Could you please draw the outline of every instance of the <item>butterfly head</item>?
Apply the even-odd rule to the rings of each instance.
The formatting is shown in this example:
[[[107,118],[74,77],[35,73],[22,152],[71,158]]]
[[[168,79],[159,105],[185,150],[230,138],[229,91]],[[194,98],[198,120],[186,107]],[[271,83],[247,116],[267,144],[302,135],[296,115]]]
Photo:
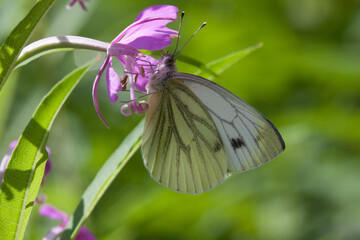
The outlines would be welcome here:
[[[174,52],[175,53],[170,53],[169,51],[165,52],[159,59],[159,63],[155,72],[152,77],[150,77],[149,81],[146,87],[148,93],[153,93],[158,91],[164,88],[165,84],[168,80],[172,79],[174,73],[177,72],[177,68],[175,64],[176,62],[175,56],[181,52],[181,51],[195,34],[202,28],[206,25],[205,21],[197,30],[185,43],[181,48],[180,50],[177,50],[178,45],[179,41],[179,38],[178,38]],[[178,34],[179,37],[181,26],[182,21],[184,14],[184,12],[182,12]]]
[[[157,69],[155,72],[152,77],[150,77],[149,81],[146,88],[148,93],[153,93],[163,89],[167,80],[172,79],[173,73],[177,71],[176,64],[175,66],[176,59],[174,58],[174,54],[172,54],[168,52],[166,52],[160,57],[158,67],[157,65]]]
[[[173,72],[177,70],[176,67],[175,62],[176,64],[176,59],[174,58],[174,54],[167,52],[160,57],[159,62],[158,69],[157,73],[166,72]]]

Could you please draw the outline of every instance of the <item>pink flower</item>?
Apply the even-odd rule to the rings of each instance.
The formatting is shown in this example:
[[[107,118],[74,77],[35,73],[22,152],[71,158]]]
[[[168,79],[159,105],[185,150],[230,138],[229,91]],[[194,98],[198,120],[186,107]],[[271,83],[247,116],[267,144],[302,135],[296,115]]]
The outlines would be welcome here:
[[[92,0],[71,0],[69,4],[66,6],[69,10],[71,8],[76,4],[74,3],[78,2],[84,11],[88,11],[87,10],[85,6],[84,2],[89,2]]]
[[[97,94],[99,82],[102,75],[107,67],[106,80],[108,91],[108,95],[111,103],[115,103],[118,98],[117,93],[126,89],[126,84],[128,79],[131,100],[129,104],[123,106],[121,110],[124,115],[129,115],[133,113],[142,114],[147,108],[147,103],[142,101],[137,104],[135,94],[135,87],[141,92],[146,92],[146,85],[150,76],[154,72],[159,60],[143,54],[137,49],[143,49],[153,51],[160,50],[170,45],[172,37],[177,37],[178,32],[166,27],[168,23],[177,20],[178,7],[167,5],[159,5],[157,6],[152,6],[143,10],[136,18],[134,22],[124,30],[111,42],[107,52],[107,57],[95,79],[93,87],[93,99],[95,108],[98,115],[107,127],[108,126],[101,114],[98,103]],[[117,58],[125,68],[124,75],[120,78],[112,66],[113,57]]]
[[[52,228],[51,229],[43,239],[44,240],[51,240],[56,239],[61,235],[65,228],[69,219],[66,213],[63,212],[57,209],[50,205],[44,205],[39,208],[39,214],[42,216],[55,220],[60,220],[61,222],[60,224]],[[96,237],[84,227],[81,227],[76,237],[75,236],[75,240],[96,240]]]
[[[18,142],[18,140],[15,140],[10,143],[8,152],[5,155],[2,160],[0,164],[0,187],[4,176],[4,174],[10,160],[12,153],[16,146]],[[42,181],[44,182],[45,179],[49,173],[51,168],[50,153],[51,153],[50,148],[46,147],[46,150],[48,154],[48,161],[46,162],[44,176]]]

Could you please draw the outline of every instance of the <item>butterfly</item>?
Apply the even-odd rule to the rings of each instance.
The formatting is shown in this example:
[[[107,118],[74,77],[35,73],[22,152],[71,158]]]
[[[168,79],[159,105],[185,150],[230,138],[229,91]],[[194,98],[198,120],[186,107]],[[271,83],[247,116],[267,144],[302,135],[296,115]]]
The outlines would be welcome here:
[[[149,106],[146,115],[142,141],[142,154],[145,165],[153,178],[163,185],[175,191],[184,193],[197,194],[210,190],[222,182],[233,173],[245,171],[259,166],[279,155],[285,148],[285,144],[279,132],[269,120],[254,108],[232,93],[219,85],[204,78],[191,74],[177,72],[174,54],[164,53],[159,60],[158,68],[147,84],[149,95],[148,100]]]

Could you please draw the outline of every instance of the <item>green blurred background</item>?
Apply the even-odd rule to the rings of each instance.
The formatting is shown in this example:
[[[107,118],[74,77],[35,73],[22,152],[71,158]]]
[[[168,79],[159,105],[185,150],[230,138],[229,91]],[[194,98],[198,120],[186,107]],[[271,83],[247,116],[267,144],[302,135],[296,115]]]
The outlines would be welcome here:
[[[143,8],[159,4],[173,4],[186,12],[183,25],[181,43],[185,41],[204,20],[209,23],[184,49],[182,53],[206,63],[243,48],[263,42],[264,46],[225,72],[217,82],[257,108],[278,127],[286,143],[286,151],[270,163],[251,171],[234,175],[222,184],[209,192],[195,196],[176,193],[161,186],[152,179],[143,165],[140,152],[135,155],[116,179],[99,203],[85,225],[100,239],[247,239],[317,239],[321,240],[360,239],[360,0],[273,0],[149,1],[93,0],[87,4],[88,12],[83,12],[78,4],[69,11],[64,8],[68,1],[63,0],[57,2],[37,29],[32,41],[55,35],[78,35],[109,42],[132,21]],[[99,98],[102,112],[112,129],[106,129],[94,111],[91,95],[92,84],[96,73],[95,68],[79,84],[55,121],[48,143],[52,151],[53,170],[41,192],[47,195],[49,203],[70,214],[76,207],[83,192],[101,166],[142,117],[138,116],[124,117],[120,113],[121,102],[111,106],[106,94],[105,81],[102,82]],[[77,66],[73,52],[45,56],[12,73],[0,96],[0,155],[5,154],[9,142],[20,135],[40,99],[60,79]],[[0,0],[0,43],[35,2],[33,1]],[[35,206],[26,234],[26,239],[41,239],[56,222],[39,216]],[[194,67],[179,63],[179,71],[193,73]],[[176,29],[179,23],[169,25]]]

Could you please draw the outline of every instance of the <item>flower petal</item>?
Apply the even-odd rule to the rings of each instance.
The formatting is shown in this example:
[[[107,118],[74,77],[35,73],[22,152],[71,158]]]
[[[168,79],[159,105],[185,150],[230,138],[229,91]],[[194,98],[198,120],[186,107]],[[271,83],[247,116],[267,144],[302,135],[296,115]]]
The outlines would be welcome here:
[[[61,224],[52,228],[51,229],[43,239],[44,240],[54,240],[63,232],[66,225],[69,219],[67,215],[63,212],[57,209],[50,205],[44,205],[40,207],[39,212],[40,215],[56,220],[61,220],[62,222]],[[81,227],[76,237],[75,236],[75,240],[96,240],[95,236],[91,233],[84,227]]]
[[[6,153],[1,161],[0,166],[0,187],[1,185],[5,171],[7,167],[11,157],[12,153],[18,142],[18,140],[13,140],[9,145],[9,149],[7,153]]]
[[[84,1],[79,1],[80,6],[81,6],[84,11],[87,11],[87,9],[84,3],[82,2]]]
[[[72,8],[77,1],[78,0],[71,0],[71,2],[66,6],[68,9]]]
[[[163,20],[154,22],[149,22],[135,27],[129,30],[129,31],[120,42],[124,44],[127,44],[135,48],[140,49],[144,49],[154,51],[160,50],[170,45],[172,39],[170,35],[176,35],[177,31],[170,29],[164,26],[171,21]]]
[[[156,6],[151,6],[141,11],[135,19],[134,22],[148,18],[160,17],[164,17],[176,19],[177,17],[177,13],[179,10],[176,6],[168,5],[154,5]]]
[[[68,217],[67,214],[57,209],[50,205],[44,205],[39,208],[39,214],[42,216],[55,220],[61,220],[62,222],[66,222],[68,221]]]
[[[13,140],[9,145],[9,149],[1,161],[0,166],[0,187],[2,182],[4,174],[10,160],[12,153],[16,146],[18,142],[18,140]],[[50,159],[50,152],[51,154],[50,148],[46,146],[46,150],[48,154],[48,161],[46,162],[44,176],[42,182],[43,183],[50,170],[51,166]]]
[[[115,42],[114,43],[110,43],[109,47],[107,51],[107,55],[110,56],[121,56],[126,55],[135,57],[139,55],[143,55],[142,53],[135,48],[127,45]]]
[[[40,205],[44,204],[47,200],[47,198],[45,194],[38,194],[38,195],[35,200],[34,205]]]
[[[177,31],[167,28],[166,25],[170,22],[174,21],[177,17],[178,8],[174,6],[168,5],[159,5],[155,6],[152,6],[143,10],[136,18],[134,23],[127,28],[120,36],[125,33],[123,37],[120,41],[120,43],[126,44],[131,46],[137,49],[144,49],[153,51],[160,50],[170,45],[171,41],[170,35],[177,34]],[[150,20],[154,18],[160,18],[152,21],[145,21],[148,19]],[[139,24],[142,20],[144,22]],[[119,38],[117,36],[116,40]]]
[[[97,75],[93,84],[93,88],[92,93],[94,106],[97,114],[102,121],[104,123],[106,127],[109,127],[107,123],[101,114],[98,102],[98,96],[97,98],[98,92],[98,88],[100,81],[102,75],[105,69],[108,64],[110,58],[111,57],[107,56]]]
[[[89,231],[84,227],[81,227],[76,237],[75,236],[75,240],[96,240],[96,237]]]
[[[138,76],[135,85],[138,91],[145,93],[147,92],[146,88],[147,82],[148,84],[149,79],[156,69],[159,62],[158,60],[150,56],[146,55],[142,57],[137,58],[136,63],[139,67],[143,67],[143,68],[145,75],[143,77],[140,71],[139,68],[132,69],[132,73],[136,74],[137,72]],[[122,57],[118,57],[119,61],[121,62],[123,66],[127,66],[124,58]]]
[[[57,239],[58,236],[64,231],[64,227],[59,225],[60,226],[56,226],[50,229],[50,230],[47,234],[42,240],[53,240]]]
[[[13,149],[12,147],[12,149],[10,148],[1,161],[0,166],[0,187],[4,176],[4,174],[10,160]]]
[[[48,159],[45,166],[44,177],[45,178],[46,178],[50,171],[52,167],[52,165],[50,157],[51,153],[51,149],[50,148],[46,146],[46,150],[48,154]],[[43,180],[44,182],[44,179]]]
[[[139,57],[136,61],[137,65],[140,67],[142,66],[144,70],[145,76],[142,76],[142,75],[138,68],[131,70],[134,72],[132,73],[137,73],[138,75],[135,85],[136,89],[140,91],[141,92],[146,93],[146,86],[149,81],[149,79],[156,69],[159,62],[160,61],[155,58],[151,57],[147,55],[143,56],[145,57]],[[122,57],[118,57],[119,61],[123,64],[122,65],[126,66],[125,59]]]
[[[18,142],[18,140],[15,140],[11,142],[9,146],[9,149],[12,150],[15,148]]]
[[[106,79],[108,94],[110,100],[112,104],[116,102],[118,98],[117,93],[122,90],[122,89],[119,77],[115,70],[113,69],[112,64],[112,57],[110,56],[109,64],[107,70],[106,75]]]
[[[142,76],[140,73],[138,76],[135,86],[138,90],[145,93],[147,92],[146,87],[150,77],[154,74],[154,72],[157,68],[158,63],[159,65],[159,61],[156,59],[150,56],[145,55],[147,56],[140,58],[137,61],[138,65],[142,66],[144,70],[145,76]]]
[[[71,0],[70,3],[65,7],[68,9],[72,8],[75,4],[77,2],[80,4],[81,8],[85,11],[87,11],[87,9],[84,3],[84,1],[88,2],[91,0]]]
[[[43,177],[42,181],[42,185],[45,181],[45,180],[50,172],[52,167],[52,164],[50,158],[49,158],[46,163]]]

